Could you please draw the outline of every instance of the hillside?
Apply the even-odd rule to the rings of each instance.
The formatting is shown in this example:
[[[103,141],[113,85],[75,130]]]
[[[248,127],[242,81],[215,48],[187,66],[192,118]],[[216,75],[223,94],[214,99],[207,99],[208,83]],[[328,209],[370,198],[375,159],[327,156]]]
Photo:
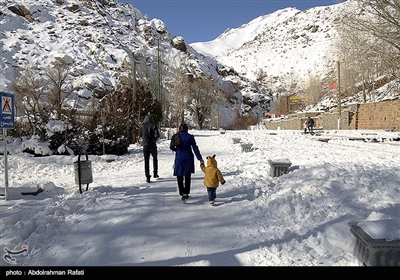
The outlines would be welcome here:
[[[2,82],[1,87],[2,91],[12,92],[12,84],[22,71],[28,68],[34,68],[42,73],[56,61],[61,61],[68,64],[73,78],[69,81],[75,89],[75,94],[70,98],[77,108],[83,108],[89,104],[92,97],[100,97],[122,84],[126,85],[129,81],[129,73],[132,64],[136,57],[143,57],[147,60],[138,67],[137,71],[148,72],[152,79],[156,80],[157,73],[158,53],[162,55],[164,79],[171,75],[168,69],[171,61],[186,61],[187,71],[191,73],[201,73],[207,71],[208,76],[218,77],[215,69],[216,61],[209,60],[214,66],[205,63],[186,51],[186,47],[182,37],[175,37],[169,33],[164,23],[158,19],[149,19],[133,6],[112,1],[81,1],[69,0],[61,1],[41,0],[1,1],[1,20],[2,32],[0,36],[3,51],[0,78]],[[137,79],[145,79],[138,74]],[[147,67],[147,70],[139,69]]]
[[[233,68],[240,75],[255,82],[263,71],[265,77],[261,80],[272,92],[272,96],[276,101],[281,96],[296,94],[304,90],[312,78],[316,78],[322,82],[323,87],[328,88],[330,84],[338,80],[337,63],[340,59],[337,47],[339,36],[338,30],[340,13],[344,11],[354,9],[353,2],[348,1],[324,7],[316,7],[301,11],[294,8],[286,8],[267,15],[261,16],[235,29],[229,29],[212,41],[190,44],[195,50],[207,56],[214,58],[220,63]],[[381,83],[380,80],[387,78],[377,76],[375,80],[373,93],[367,97],[367,102],[374,102],[387,99],[400,97],[400,92],[392,87],[400,82],[396,79]],[[327,95],[314,106],[309,106],[304,109],[313,110],[328,110],[337,107],[336,91],[333,97]],[[361,93],[357,93],[353,95],[342,96],[342,101],[344,105],[352,103],[362,102]],[[360,92],[363,88],[357,84]],[[243,95],[251,94],[250,90]]]
[[[335,29],[338,11],[343,8],[344,3],[325,7],[317,7],[304,11],[300,11],[294,8],[288,8],[257,18],[246,24],[236,29],[231,29],[226,31],[213,41],[202,43],[190,44],[193,48],[200,52],[215,58],[222,63],[234,68],[238,73],[251,80],[256,80],[256,70],[263,69],[271,78],[271,85],[276,89],[280,87],[288,88],[294,79],[304,83],[311,74],[318,76],[324,79],[333,78],[333,72],[335,68],[335,41],[338,35]]]
[[[337,11],[346,7],[345,3],[324,7],[318,7],[304,11],[289,8],[257,18],[236,29],[227,30],[213,41],[187,45],[182,37],[177,37],[170,33],[161,19],[148,19],[145,13],[128,4],[105,0],[96,1],[76,0],[1,0],[0,5],[0,21],[2,28],[0,39],[2,50],[0,73],[0,90],[12,93],[12,83],[26,68],[32,68],[42,73],[57,61],[69,64],[71,76],[69,82],[75,93],[69,97],[69,103],[78,109],[90,106],[93,98],[98,99],[122,85],[126,86],[130,84],[132,63],[141,57],[146,61],[139,61],[137,80],[145,80],[149,75],[153,84],[157,85],[158,63],[162,63],[163,100],[168,101],[174,90],[168,87],[168,82],[178,74],[172,69],[182,67],[189,75],[210,77],[216,82],[216,91],[229,102],[218,104],[221,115],[221,124],[228,126],[232,123],[234,112],[249,113],[259,116],[272,107],[275,98],[302,87],[311,74],[329,83],[335,78],[335,55],[334,46],[337,35],[335,28]],[[267,74],[266,82],[262,84],[254,82],[261,68]]]

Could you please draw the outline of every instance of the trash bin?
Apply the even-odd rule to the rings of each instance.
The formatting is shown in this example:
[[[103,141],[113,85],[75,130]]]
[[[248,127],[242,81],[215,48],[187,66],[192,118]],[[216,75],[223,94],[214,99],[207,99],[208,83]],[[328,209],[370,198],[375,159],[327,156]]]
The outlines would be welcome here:
[[[81,184],[87,184],[86,189],[87,192],[89,184],[93,182],[92,169],[92,164],[90,160],[88,160],[88,155],[86,151],[83,152],[86,154],[86,160],[82,161],[80,160],[81,152],[78,157],[78,160],[74,162],[75,179],[75,183],[80,186],[79,187],[80,193],[83,193]]]
[[[289,172],[289,168],[291,165],[292,164],[289,159],[286,158],[284,159],[268,160],[268,164],[270,165],[270,170],[269,175],[273,177],[278,177],[282,175],[282,174],[286,174]]]

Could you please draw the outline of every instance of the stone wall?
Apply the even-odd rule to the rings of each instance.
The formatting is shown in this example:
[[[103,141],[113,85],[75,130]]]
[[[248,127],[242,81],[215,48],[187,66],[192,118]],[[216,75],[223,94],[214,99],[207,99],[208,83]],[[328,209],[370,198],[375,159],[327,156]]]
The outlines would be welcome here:
[[[340,129],[345,130],[381,130],[400,131],[400,99],[396,99],[392,100],[387,100],[373,103],[357,104],[353,104],[342,108],[341,115]],[[303,130],[302,124],[309,116],[314,119],[316,128],[321,128],[327,130],[334,130],[339,129],[339,118],[338,109],[331,112],[309,112],[289,115],[285,118],[279,119],[267,119],[263,122],[268,130],[284,129],[285,130]]]
[[[373,103],[368,103],[360,105],[358,112],[358,120],[357,118],[358,125],[358,129],[372,129],[370,130],[379,129],[383,129],[387,130],[400,131],[400,99],[395,100],[389,100]]]

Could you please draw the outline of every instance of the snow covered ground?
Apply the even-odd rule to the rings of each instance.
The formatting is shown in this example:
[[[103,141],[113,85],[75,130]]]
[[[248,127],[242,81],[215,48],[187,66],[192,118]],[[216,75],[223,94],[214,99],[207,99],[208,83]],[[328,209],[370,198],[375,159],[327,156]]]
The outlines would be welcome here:
[[[316,136],[305,135],[298,131],[281,130],[271,131],[254,128],[250,130],[220,132],[188,130],[194,134],[203,157],[214,155],[227,183],[217,189],[216,206],[209,206],[203,180],[203,174],[196,161],[196,172],[192,177],[191,196],[186,204],[181,203],[175,178],[172,174],[174,154],[169,148],[169,141],[164,138],[158,142],[160,178],[145,184],[144,165],[141,147],[136,144],[130,146],[128,154],[121,156],[108,155],[96,156],[88,155],[92,165],[93,182],[89,184],[89,189],[81,194],[75,180],[74,164],[78,156],[55,156],[37,157],[15,152],[16,146],[9,143],[8,168],[9,200],[0,200],[1,220],[1,266],[238,266],[363,266],[352,253],[356,239],[349,230],[348,222],[361,221],[371,236],[388,240],[400,240],[400,148],[399,133],[380,131],[340,131],[320,132]],[[271,177],[268,160],[289,159],[291,163],[288,173],[277,177]],[[232,138],[240,138],[241,143],[253,143],[252,151],[243,153],[240,143],[235,144]],[[4,156],[1,156],[0,192],[4,194]],[[369,141],[350,140],[351,137],[366,137],[373,136]],[[22,195],[21,192],[34,192],[40,188],[44,191],[34,195]],[[20,253],[7,258],[5,249]],[[374,226],[377,221],[386,223],[387,227]]]

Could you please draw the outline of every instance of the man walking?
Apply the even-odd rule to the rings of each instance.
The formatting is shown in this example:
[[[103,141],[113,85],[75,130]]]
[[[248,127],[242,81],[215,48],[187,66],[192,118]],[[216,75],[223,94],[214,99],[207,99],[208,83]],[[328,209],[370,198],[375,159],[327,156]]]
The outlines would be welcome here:
[[[309,132],[312,136],[314,134],[313,130],[314,124],[314,120],[310,117],[308,117],[307,124],[309,131]]]
[[[143,152],[144,158],[144,162],[146,181],[148,183],[150,183],[150,166],[149,168],[150,154],[153,159],[153,177],[158,179],[158,168],[157,147],[156,142],[160,136],[158,129],[150,112],[145,118],[139,130],[139,136],[142,137]]]

